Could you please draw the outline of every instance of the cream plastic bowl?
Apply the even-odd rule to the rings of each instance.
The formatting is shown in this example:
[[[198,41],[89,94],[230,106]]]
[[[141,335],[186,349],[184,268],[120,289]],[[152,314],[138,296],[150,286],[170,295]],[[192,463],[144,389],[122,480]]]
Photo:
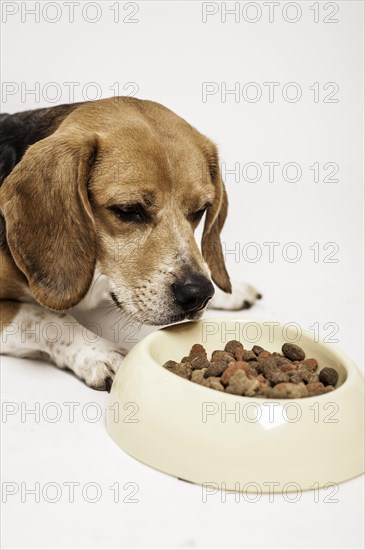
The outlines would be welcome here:
[[[361,474],[364,466],[364,391],[363,378],[354,363],[335,346],[315,341],[313,333],[301,331],[297,325],[283,325],[274,321],[216,318],[178,324],[151,333],[129,352],[113,383],[107,415],[107,429],[113,440],[126,452],[140,461],[156,469],[179,478],[204,485],[212,490],[223,489],[252,493],[289,492],[328,487]],[[307,357],[316,357],[320,367],[329,366],[337,370],[339,378],[335,391],[320,396],[297,399],[273,399],[236,396],[201,386],[167,371],[162,366],[169,358],[178,361],[189,352],[193,343],[202,343],[209,354],[216,349],[222,349],[227,341],[235,338],[250,348],[256,343],[270,351],[280,351],[284,341],[295,342],[303,348]]]

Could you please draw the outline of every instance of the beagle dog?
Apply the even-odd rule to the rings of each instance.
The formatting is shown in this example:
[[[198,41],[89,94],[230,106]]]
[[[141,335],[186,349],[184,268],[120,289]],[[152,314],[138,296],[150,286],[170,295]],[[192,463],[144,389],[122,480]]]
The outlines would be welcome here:
[[[221,178],[216,147],[211,141],[170,110],[155,102],[127,97],[116,97],[1,116],[0,151],[0,340],[1,354],[46,359],[59,367],[71,370],[91,388],[108,390],[127,350],[103,338],[90,345],[85,337],[85,328],[67,311],[73,308],[97,307],[100,300],[107,299],[125,314],[142,324],[165,325],[186,319],[195,320],[200,318],[209,301],[213,307],[235,309],[249,307],[260,295],[249,285],[240,285],[233,290],[225,267],[220,235],[227,213],[227,195]],[[194,238],[194,231],[205,214],[205,220],[200,251]],[[104,280],[102,293],[96,281]],[[215,290],[212,282],[220,289],[212,301]]]

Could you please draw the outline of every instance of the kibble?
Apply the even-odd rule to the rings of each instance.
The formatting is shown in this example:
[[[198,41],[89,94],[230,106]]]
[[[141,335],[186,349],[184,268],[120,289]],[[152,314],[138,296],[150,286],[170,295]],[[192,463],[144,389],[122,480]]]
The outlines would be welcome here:
[[[265,351],[264,348],[263,348],[259,346],[256,345],[252,347],[252,351],[258,356],[261,353]]]
[[[224,361],[227,363],[231,362],[233,359],[233,355],[224,351],[219,350],[215,350],[212,354],[211,361]]]
[[[257,345],[253,346],[251,350],[245,348],[242,343],[236,340],[228,341],[223,350],[214,350],[209,360],[206,349],[200,344],[193,344],[188,355],[183,357],[180,362],[169,360],[163,366],[171,372],[193,382],[218,391],[247,397],[280,398],[292,399],[317,396],[334,390],[338,380],[338,374],[336,370],[329,367],[325,367],[318,371],[318,361],[314,358],[306,358],[303,349],[296,344],[286,343],[282,346],[282,354],[276,351],[271,352]]]
[[[257,360],[259,363],[263,363],[267,357],[271,356],[271,353],[267,351],[263,351],[257,356]]]
[[[257,357],[255,353],[251,350],[243,350],[243,352],[242,359],[247,362],[253,361],[257,361]]]
[[[284,356],[292,361],[301,361],[305,359],[305,354],[304,352],[298,345],[289,343],[285,343],[282,347],[282,352]]]
[[[206,357],[207,355],[207,353],[204,347],[200,344],[194,344],[191,349],[189,355],[192,356],[197,356],[202,355]]]
[[[318,363],[316,359],[312,358],[308,358],[301,361],[301,363],[314,372],[316,372],[318,367]]]
[[[204,368],[208,368],[210,364],[210,363],[206,356],[201,354],[196,356],[192,359],[191,359],[190,363],[192,370],[194,370]]]
[[[226,362],[222,360],[217,360],[219,361],[212,361],[208,367],[206,373],[206,377],[216,377],[221,376],[226,369],[227,367],[227,362]]]
[[[293,368],[295,368],[290,360],[285,357],[284,357],[279,354],[273,354],[274,360],[275,358],[276,365],[280,368],[288,365],[292,367]],[[284,369],[283,369],[284,371],[286,370]]]
[[[297,367],[297,372],[300,374],[302,378],[305,383],[318,382],[318,375],[315,374],[312,369],[310,369],[305,365],[301,363],[299,363]]]
[[[220,381],[219,377],[214,377],[212,376],[203,381],[203,385],[207,385],[206,386],[216,390],[219,391],[224,391],[224,388]]]
[[[190,379],[192,374],[192,370],[188,364],[186,363],[178,363],[175,365],[166,367],[169,371],[182,377],[188,379]]]
[[[326,367],[321,370],[319,374],[319,381],[323,383],[324,386],[334,386],[337,384],[338,378],[338,374],[336,370],[335,369]]]
[[[225,346],[224,351],[225,351],[234,355],[236,348],[243,349],[243,345],[241,342],[234,340],[230,340]]]
[[[228,393],[245,396],[251,396],[255,395],[255,390],[260,387],[260,382],[256,379],[250,379],[244,370],[237,370],[237,372],[233,374],[227,387],[225,391]]]
[[[244,368],[250,369],[248,363],[242,362],[243,361],[238,361],[236,362],[230,362],[227,368],[224,372],[221,377],[221,381],[223,385],[228,385],[232,376],[233,375],[239,370],[244,370]]]
[[[307,384],[306,388],[309,395],[312,396],[320,395],[320,394],[324,393],[324,384],[320,382],[312,382],[308,384]]]
[[[199,370],[192,371],[191,380],[191,381],[199,384],[203,384],[205,378],[205,374],[207,370],[206,368],[203,368]]]
[[[304,381],[301,375],[297,370],[294,370],[287,373],[289,378],[289,380],[291,383],[298,384]]]
[[[304,383],[302,382],[298,384],[288,382],[286,383],[279,383],[272,388],[272,397],[277,398],[300,398],[304,397],[308,395],[307,389]]]

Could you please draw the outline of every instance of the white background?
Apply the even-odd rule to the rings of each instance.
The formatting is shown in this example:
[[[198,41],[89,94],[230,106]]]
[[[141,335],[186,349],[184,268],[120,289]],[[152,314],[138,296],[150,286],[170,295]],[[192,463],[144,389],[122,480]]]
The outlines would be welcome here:
[[[232,277],[255,285],[265,297],[249,313],[250,318],[264,318],[297,323],[305,330],[317,325],[320,337],[335,341],[363,369],[363,51],[363,2],[296,2],[297,8],[280,1],[270,23],[268,6],[259,1],[247,11],[247,2],[240,2],[240,14],[222,19],[223,3],[210,3],[219,12],[203,22],[201,2],[145,2],[137,2],[136,23],[122,21],[135,10],[133,4],[119,3],[119,23],[114,21],[117,2],[98,2],[98,8],[82,1],[74,7],[74,23],[69,22],[69,8],[63,3],[39,3],[39,22],[26,11],[34,7],[34,2],[2,2],[2,112],[12,112],[53,105],[52,98],[59,93],[59,103],[112,96],[117,82],[121,96],[138,89],[136,96],[161,102],[182,116],[217,143],[227,169],[253,162],[261,165],[262,177],[256,183],[227,174],[225,178],[231,207],[222,238],[227,251],[236,248],[240,255],[226,254],[227,266]],[[295,504],[278,495],[272,504],[266,494],[256,504],[216,494],[203,504],[201,489],[154,471],[123,454],[107,436],[103,418],[97,423],[86,422],[79,413],[71,424],[63,407],[64,417],[57,423],[29,419],[22,423],[19,413],[2,423],[2,480],[26,484],[56,482],[64,489],[60,502],[53,504],[28,496],[24,504],[17,493],[2,508],[2,544],[5,549],[224,548],[270,549],[288,548],[363,549],[363,480],[359,478],[340,485],[335,503],[325,502],[329,492],[304,493]],[[42,362],[1,357],[2,400],[27,405],[70,402],[107,404],[107,394],[92,391],[68,375]],[[74,503],[69,503],[64,482],[99,483],[103,496],[97,504],[87,503],[76,489]],[[138,483],[138,503],[114,503],[111,484]],[[222,86],[243,89],[250,81],[262,92],[261,100],[250,102],[245,95],[221,97]],[[297,183],[284,181],[282,169],[287,162],[297,162],[303,174]],[[284,98],[285,84],[295,82],[302,95],[296,103]],[[326,162],[338,164],[337,182],[324,182]],[[210,82],[219,91],[203,100],[203,82]],[[264,162],[280,162],[271,183]],[[334,88],[323,89],[328,82],[339,86],[331,104],[323,100]],[[297,262],[289,261],[295,249],[286,245],[294,242],[301,255]],[[263,243],[278,243],[272,262],[269,257],[269,247]],[[320,163],[319,183],[314,181],[313,163]],[[267,83],[278,83],[271,103]],[[320,91],[318,101],[310,87],[317,82]],[[320,253],[315,262],[313,246],[316,242]],[[261,258],[250,262],[256,251],[261,252]],[[70,81],[74,83],[74,97],[70,96]],[[319,23],[314,22],[318,6]],[[323,22],[325,17],[339,22]]]

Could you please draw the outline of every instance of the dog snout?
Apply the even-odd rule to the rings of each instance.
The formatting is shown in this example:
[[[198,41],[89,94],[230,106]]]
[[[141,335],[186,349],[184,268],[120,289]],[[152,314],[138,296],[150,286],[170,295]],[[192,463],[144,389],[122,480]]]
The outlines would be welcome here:
[[[201,309],[205,307],[214,294],[214,288],[210,280],[200,274],[195,274],[186,276],[180,279],[172,285],[172,289],[177,302],[186,312],[189,312]]]

